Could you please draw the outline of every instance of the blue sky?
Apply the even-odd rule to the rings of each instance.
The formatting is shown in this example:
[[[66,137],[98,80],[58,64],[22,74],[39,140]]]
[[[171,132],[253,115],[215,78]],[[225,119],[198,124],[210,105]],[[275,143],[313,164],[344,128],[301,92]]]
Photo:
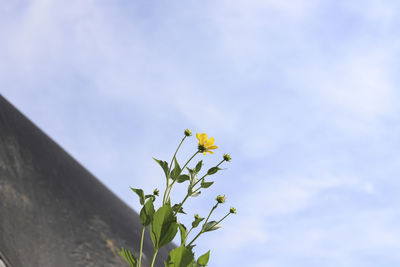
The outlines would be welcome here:
[[[0,0],[0,92],[120,197],[135,209],[139,205],[127,186],[142,187],[149,191],[162,186],[162,172],[150,157],[169,160],[185,128],[211,135],[219,147],[217,154],[204,159],[209,166],[219,161],[224,152],[233,155],[228,169],[214,178],[215,184],[199,198],[188,203],[186,211],[206,214],[216,195],[227,194],[227,205],[216,215],[221,215],[231,206],[238,208],[238,214],[228,219],[223,228],[199,240],[196,253],[212,250],[210,266],[301,267],[342,267],[395,266],[400,264],[399,190],[400,186],[400,124],[399,79],[400,25],[398,1],[320,1],[316,0],[194,1],[61,0],[12,1]],[[178,159],[185,160],[197,145],[193,137],[185,145]],[[176,202],[185,189],[178,186]]]

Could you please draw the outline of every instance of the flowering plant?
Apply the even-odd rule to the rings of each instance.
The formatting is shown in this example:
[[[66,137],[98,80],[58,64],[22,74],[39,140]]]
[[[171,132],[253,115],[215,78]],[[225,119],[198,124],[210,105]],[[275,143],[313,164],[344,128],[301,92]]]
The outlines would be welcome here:
[[[220,195],[216,197],[216,203],[211,209],[207,218],[201,217],[197,214],[194,215],[194,219],[189,230],[185,225],[179,222],[178,215],[186,214],[183,210],[184,203],[191,197],[199,196],[201,192],[200,189],[205,189],[210,187],[214,182],[205,180],[206,177],[213,175],[222,170],[220,167],[222,163],[231,161],[230,155],[224,154],[221,161],[215,166],[211,168],[202,176],[198,178],[204,162],[201,160],[196,164],[194,168],[189,168],[188,164],[194,159],[197,154],[202,153],[206,156],[206,153],[213,154],[213,150],[218,148],[214,143],[214,137],[208,138],[205,133],[200,134],[196,134],[198,141],[198,146],[196,151],[181,168],[178,162],[176,156],[184,140],[192,135],[191,131],[188,129],[184,131],[184,136],[174,154],[170,163],[153,158],[162,167],[166,180],[166,186],[163,197],[162,206],[155,211],[154,202],[159,195],[159,191],[155,189],[152,194],[145,195],[143,189],[131,188],[138,196],[142,208],[140,212],[140,221],[143,227],[142,232],[139,255],[138,259],[134,257],[133,253],[125,248],[119,253],[131,267],[142,267],[141,262],[142,257],[143,239],[146,227],[150,226],[150,233],[153,244],[153,254],[150,267],[153,267],[160,248],[170,243],[175,237],[179,229],[181,238],[181,242],[180,246],[170,251],[168,258],[164,262],[166,267],[196,267],[207,266],[209,260],[210,250],[196,259],[193,252],[194,242],[202,234],[216,230],[221,227],[220,223],[231,214],[236,214],[236,209],[231,207],[226,215],[219,220],[210,220],[212,213],[219,205],[224,203],[226,199],[225,195]],[[170,196],[173,186],[177,183],[184,183],[188,180],[188,187],[186,195],[181,202],[172,205]],[[188,243],[190,233],[202,223],[202,224],[197,234]]]

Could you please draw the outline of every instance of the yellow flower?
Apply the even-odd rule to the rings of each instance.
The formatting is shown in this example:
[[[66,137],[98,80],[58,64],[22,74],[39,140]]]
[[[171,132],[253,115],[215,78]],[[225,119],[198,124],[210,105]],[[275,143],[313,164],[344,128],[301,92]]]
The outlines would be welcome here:
[[[211,154],[215,153],[212,151],[210,151],[219,147],[214,145],[214,138],[212,137],[208,139],[206,134],[205,133],[199,134],[201,133],[197,133],[196,136],[199,141],[198,143],[198,147],[199,151],[206,155],[206,152],[208,152]]]

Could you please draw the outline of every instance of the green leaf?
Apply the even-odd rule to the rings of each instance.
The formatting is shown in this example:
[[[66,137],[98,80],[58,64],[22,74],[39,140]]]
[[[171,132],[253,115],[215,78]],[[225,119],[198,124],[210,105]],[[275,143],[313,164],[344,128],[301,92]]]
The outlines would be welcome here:
[[[196,197],[200,195],[201,193],[201,191],[197,191],[195,190],[194,192],[191,186],[188,187],[188,192],[189,196]]]
[[[165,161],[159,160],[155,158],[153,158],[162,168],[164,172],[166,177],[168,177],[169,168],[168,167],[168,163]]]
[[[188,266],[189,267],[202,267],[196,262],[198,261],[193,260]]]
[[[154,202],[156,198],[155,195],[145,195],[145,199],[151,198],[153,201]]]
[[[195,179],[196,175],[197,177],[197,172],[196,174],[195,169],[191,169],[187,167],[187,169],[189,173],[190,178],[191,180]]]
[[[184,182],[190,179],[189,175],[185,174],[182,174],[184,175],[180,175],[177,179],[177,182],[180,183]]]
[[[138,267],[138,262],[137,260],[130,251],[124,248],[123,247],[121,252],[119,252],[119,255],[124,258],[126,262],[131,266],[129,267]]]
[[[183,224],[179,223],[178,225],[179,227],[181,239],[181,246],[186,245],[184,244],[186,240],[187,229]]]
[[[138,189],[130,187],[130,189],[136,193],[139,197],[140,203],[142,205],[144,205],[145,199],[144,193],[142,189]]]
[[[193,192],[190,196],[192,197],[196,197],[200,195],[201,193],[201,191],[195,191],[197,192]]]
[[[215,221],[211,221],[211,222],[206,223],[203,227],[204,232],[208,232],[216,230],[222,227],[222,226]]]
[[[178,226],[176,218],[173,214],[173,210],[168,203],[157,210],[154,214],[153,219],[150,225],[150,231],[152,240],[155,248],[158,249],[172,241],[176,234],[178,230]]]
[[[204,179],[201,183],[201,187],[203,188],[207,188],[211,186],[214,182],[205,182]]]
[[[152,220],[153,216],[155,212],[152,198],[148,199],[143,207],[140,212],[140,220],[143,226],[146,226],[150,224]]]
[[[171,173],[171,179],[176,180],[180,174],[181,173],[181,169],[178,162],[176,158],[174,158],[174,168]]]
[[[208,264],[210,253],[210,249],[209,251],[198,258],[197,263],[201,266],[206,266]]]
[[[192,223],[192,227],[195,228],[200,224],[200,222],[204,220],[205,219],[200,217],[196,214],[194,217],[195,219]]]
[[[179,213],[185,214],[187,213],[183,211],[183,207],[181,206],[180,208],[180,204],[175,204],[172,208],[173,211]],[[179,211],[178,209],[179,207]]]
[[[193,248],[197,245],[194,244],[186,246],[188,249],[192,251],[193,249]]]
[[[172,250],[171,251],[168,257],[167,261],[165,265],[167,267],[186,267],[193,261],[194,257],[193,252],[184,246],[179,247]]]
[[[218,171],[222,169],[218,167],[214,167],[210,168],[207,172],[207,175],[212,175],[216,173]]]
[[[195,168],[196,173],[197,173],[201,170],[202,164],[203,166],[202,160],[198,162]]]

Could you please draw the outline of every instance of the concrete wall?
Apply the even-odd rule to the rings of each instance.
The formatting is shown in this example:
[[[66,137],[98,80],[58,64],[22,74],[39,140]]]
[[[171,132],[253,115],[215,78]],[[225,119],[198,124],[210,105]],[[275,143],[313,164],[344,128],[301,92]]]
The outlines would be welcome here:
[[[97,266],[127,266],[117,253],[122,246],[138,252],[141,228],[137,214],[111,192],[92,175],[3,98],[0,95],[0,260],[8,267],[63,267],[80,266],[84,267]],[[148,233],[144,248],[145,257],[144,262],[147,267],[152,254],[151,240]],[[158,258],[158,266],[163,266],[163,261],[171,247],[161,249]]]

